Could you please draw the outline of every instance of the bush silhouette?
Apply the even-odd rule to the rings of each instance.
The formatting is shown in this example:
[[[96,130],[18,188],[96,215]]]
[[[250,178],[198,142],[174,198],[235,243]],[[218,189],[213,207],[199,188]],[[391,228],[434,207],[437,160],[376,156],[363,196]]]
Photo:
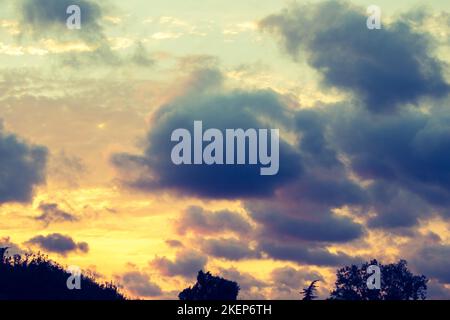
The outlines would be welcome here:
[[[423,275],[413,275],[407,268],[407,262],[401,259],[398,263],[385,265],[380,264],[376,259],[365,263],[360,267],[353,265],[342,268],[337,271],[337,279],[335,283],[335,288],[331,293],[330,299],[341,300],[412,300],[425,299],[428,279]],[[373,289],[369,289],[367,285],[367,279],[371,274],[366,273],[369,265],[376,265],[380,267],[381,273],[381,286],[379,290]]]
[[[22,255],[15,255],[12,257],[5,257],[2,250],[0,257],[0,300],[124,300],[124,296],[118,292],[118,288],[111,283],[100,283],[96,282],[93,275],[81,275],[81,290],[69,290],[66,283],[71,274],[65,271],[62,266],[48,259],[48,257],[40,253],[34,254],[29,253]]]
[[[179,300],[236,300],[240,289],[237,283],[235,282],[211,275],[209,272],[205,273],[203,271],[199,271],[197,278],[197,283],[191,288],[184,289],[179,295]]]

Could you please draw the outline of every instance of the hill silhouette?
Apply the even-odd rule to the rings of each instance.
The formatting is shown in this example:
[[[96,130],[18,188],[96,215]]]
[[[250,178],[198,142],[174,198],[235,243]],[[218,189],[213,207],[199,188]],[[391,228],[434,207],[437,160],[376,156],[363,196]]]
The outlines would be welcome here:
[[[48,257],[40,253],[27,253],[23,255],[4,256],[6,250],[2,250],[0,257],[0,300],[124,300],[125,298],[122,294],[118,292],[118,288],[112,283],[100,283],[96,281],[93,275],[81,275],[80,280],[81,288],[77,290],[78,289],[68,290],[67,281],[71,275],[60,264],[48,259]]]

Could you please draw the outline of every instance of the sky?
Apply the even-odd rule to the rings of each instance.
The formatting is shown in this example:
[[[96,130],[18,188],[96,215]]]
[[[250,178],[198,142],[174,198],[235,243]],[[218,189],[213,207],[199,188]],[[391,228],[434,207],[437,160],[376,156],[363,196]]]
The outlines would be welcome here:
[[[240,299],[298,299],[300,289],[319,278],[319,297],[326,298],[333,286],[336,268],[376,258],[386,264],[405,258],[411,271],[429,277],[429,298],[450,298],[450,151],[450,3],[446,1],[352,1],[206,0],[130,1],[61,0],[0,0],[0,245],[10,245],[12,253],[38,249],[64,265],[74,265],[96,273],[101,280],[114,279],[128,296],[145,299],[176,299],[179,291],[193,284],[200,268],[240,283]],[[180,126],[191,127],[194,120],[202,120],[206,128],[280,128],[280,170],[275,176],[260,176],[253,166],[175,166],[170,160],[171,132]],[[381,10],[382,29],[369,30],[366,25],[368,5],[378,5]],[[66,7],[75,4],[81,8],[81,29],[68,29]]]

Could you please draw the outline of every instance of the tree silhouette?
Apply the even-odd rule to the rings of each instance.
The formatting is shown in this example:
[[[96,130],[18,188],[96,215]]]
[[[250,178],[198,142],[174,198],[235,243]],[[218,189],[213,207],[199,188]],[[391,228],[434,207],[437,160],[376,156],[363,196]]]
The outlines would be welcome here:
[[[337,279],[335,283],[335,288],[331,293],[330,299],[341,300],[411,300],[425,299],[428,279],[423,275],[414,275],[408,270],[406,261],[402,260],[394,264],[383,265],[376,260],[364,263],[361,267],[354,265],[343,267],[337,271]],[[379,290],[375,289],[369,289],[367,285],[367,278],[372,275],[366,271],[369,265],[376,265],[380,267],[381,273],[381,286]]]
[[[124,296],[118,292],[118,288],[111,283],[99,283],[95,280],[93,275],[87,274],[81,275],[81,290],[69,290],[67,286],[67,279],[72,275],[65,271],[63,267],[57,263],[50,260],[45,256],[40,253],[35,254],[29,253],[21,256],[17,254],[11,257],[6,256],[6,249],[1,247],[5,250],[0,250],[0,300],[125,300]]]
[[[301,300],[308,301],[313,300],[317,298],[316,294],[315,296],[315,291],[317,290],[317,286],[316,283],[320,280],[315,280],[311,282],[311,283],[308,287],[303,289],[300,293],[303,295],[303,299]]]
[[[179,300],[236,300],[240,289],[237,283],[232,281],[227,280],[216,276],[211,275],[209,272],[205,273],[203,271],[199,271],[197,278],[197,282],[192,288],[190,287],[183,290],[179,295]]]

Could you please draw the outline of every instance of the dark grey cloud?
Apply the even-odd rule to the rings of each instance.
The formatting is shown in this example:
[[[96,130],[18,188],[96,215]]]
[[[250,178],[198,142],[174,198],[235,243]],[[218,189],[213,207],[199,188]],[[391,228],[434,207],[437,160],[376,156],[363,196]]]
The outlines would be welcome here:
[[[427,284],[427,299],[448,299],[450,296],[450,291],[447,287],[450,283],[450,245],[444,242],[439,234],[429,231],[425,233],[419,232],[407,242],[399,247],[400,252],[402,252],[404,257],[409,263],[412,270],[416,273],[425,275],[430,280]]]
[[[339,266],[358,262],[363,259],[357,257],[352,257],[345,253],[339,251],[335,253],[330,252],[328,249],[309,243],[278,243],[274,241],[260,241],[258,249],[259,249],[267,254],[269,258],[278,260],[293,261],[302,264],[321,266]]]
[[[224,210],[214,212],[206,210],[197,206],[192,206],[183,211],[181,218],[176,223],[177,229],[180,234],[183,234],[190,231],[196,234],[200,233],[205,234],[211,234],[230,231],[243,234],[250,232],[252,228],[249,222],[243,218],[243,216],[235,212]]]
[[[223,258],[229,260],[234,260],[234,261],[246,259],[254,259],[262,257],[259,252],[249,247],[248,242],[243,240],[239,240],[234,238],[220,238],[218,239],[209,239],[201,241],[201,246],[204,253],[214,256],[218,258]]]
[[[54,203],[49,203],[41,202],[38,208],[41,212],[41,214],[33,218],[41,222],[46,226],[52,223],[65,222],[74,222],[79,220],[79,218],[73,214],[65,211],[59,208],[58,204]]]
[[[282,240],[301,240],[323,242],[347,242],[362,237],[364,234],[363,226],[354,222],[350,218],[328,215],[306,218],[290,216],[281,212],[272,211],[259,211],[253,210],[251,213],[253,219],[263,226],[262,234],[264,238],[271,237]]]
[[[252,219],[259,225],[258,240],[263,241],[273,241],[282,246],[300,241],[330,243],[348,242],[362,237],[365,233],[364,225],[354,222],[350,217],[340,217],[334,214],[333,209],[345,206],[365,206],[368,200],[366,190],[350,179],[346,166],[339,157],[339,151],[333,143],[333,137],[329,135],[332,118],[326,110],[319,109],[315,110],[303,110],[296,112],[294,126],[299,137],[298,150],[301,155],[303,172],[294,182],[278,189],[276,196],[271,198],[245,201],[244,205]],[[294,257],[294,261],[298,261],[298,257]],[[308,254],[305,250],[302,255]]]
[[[406,230],[402,230],[402,229],[414,227],[419,223],[419,218],[429,215],[432,210],[428,204],[417,195],[392,184],[384,182],[375,182],[369,189],[372,198],[371,201],[371,205],[376,214],[368,220],[368,226],[374,228],[398,229],[398,232],[409,232]]]
[[[296,182],[289,192],[295,195],[297,202],[320,204],[324,209],[328,210],[345,205],[359,205],[367,201],[365,190],[360,186],[350,179],[346,166],[343,161],[339,156],[340,150],[334,143],[335,138],[332,132],[330,132],[330,124],[333,120],[333,112],[328,108],[318,108],[312,109],[300,110],[295,113],[294,125],[294,129],[299,138],[298,149],[302,157],[303,174]]]
[[[21,28],[22,33],[29,34],[37,38],[44,38],[50,34],[60,36],[74,36],[82,38],[88,42],[93,43],[105,40],[100,23],[102,16],[102,8],[96,1],[86,0],[21,0],[18,4],[21,15]],[[66,23],[67,19],[70,15],[67,12],[67,8],[72,5],[76,5],[80,7],[81,13],[81,29],[77,30],[68,29]]]
[[[280,13],[268,16],[259,23],[261,28],[276,35],[287,52],[296,60],[305,57],[308,63],[323,75],[324,84],[353,92],[372,111],[378,112],[391,111],[403,104],[418,104],[421,97],[442,97],[448,93],[450,88],[445,80],[443,64],[432,55],[432,40],[429,35],[414,31],[407,21],[399,19],[389,24],[384,23],[382,30],[369,30],[366,26],[367,15],[364,8],[355,6],[347,2],[339,1],[325,1],[315,4],[293,5]]]
[[[338,108],[336,117],[330,115],[329,127],[333,135],[333,144],[344,154],[348,157],[353,172],[361,179],[373,182],[367,189],[367,195],[372,208],[378,214],[368,222],[371,227],[410,227],[416,225],[419,218],[430,216],[432,212],[440,214],[445,217],[449,216],[447,208],[450,197],[450,174],[449,131],[449,125],[450,115],[447,109],[435,106],[428,113],[412,109],[403,111],[391,116],[376,116],[364,111],[359,111],[352,108]],[[450,103],[446,100],[444,105]]]
[[[150,266],[159,271],[162,275],[167,276],[177,276],[192,277],[196,275],[198,271],[203,270],[207,262],[207,257],[203,255],[198,252],[191,250],[181,251],[177,253],[175,260],[171,260],[165,257],[156,257],[150,262]]]
[[[443,244],[439,243],[425,245],[414,253],[414,257],[411,258],[410,263],[421,273],[425,274],[427,277],[437,279],[440,283],[445,284],[450,284],[450,245]]]
[[[41,235],[36,236],[28,240],[25,244],[30,245],[35,245],[46,251],[60,254],[64,256],[70,253],[75,252],[88,253],[89,249],[88,243],[84,242],[75,242],[70,236],[64,235],[58,233],[54,233],[45,236]]]
[[[427,284],[427,299],[430,300],[450,300],[450,289],[446,288],[445,285],[433,279],[431,279]]]
[[[141,272],[137,271],[132,271],[122,274],[119,279],[122,285],[129,291],[133,294],[140,297],[157,297],[162,295],[162,289],[156,284],[152,282],[149,276]]]
[[[185,165],[177,166],[171,162],[171,150],[176,143],[169,141],[174,129],[185,128],[192,131],[194,120],[202,120],[204,128],[216,128],[223,131],[228,128],[256,129],[265,128],[277,128],[287,121],[286,116],[287,108],[278,95],[270,91],[255,91],[251,92],[237,91],[228,92],[221,87],[222,74],[216,70],[202,70],[195,73],[189,82],[190,92],[161,107],[153,116],[152,127],[147,137],[147,144],[143,155],[115,154],[112,159],[113,163],[130,177],[130,171],[135,173],[133,179],[123,182],[132,187],[147,191],[168,190],[186,195],[208,198],[237,198],[271,196],[277,187],[294,179],[301,172],[298,153],[283,139],[284,134],[280,132],[280,160],[281,166],[277,175],[269,176],[260,176],[260,165]],[[268,120],[278,123],[271,125]]]
[[[19,139],[16,135],[10,134],[4,131],[2,123],[0,123],[0,204],[8,202],[28,202],[32,199],[34,188],[39,185],[44,183],[48,152],[46,148],[42,146],[31,145]]]
[[[338,227],[328,232],[310,232],[318,241],[322,236],[324,241],[350,240],[363,234],[362,227],[353,223],[347,218],[336,222],[332,209],[347,206],[353,208],[351,212],[364,216],[371,212],[367,227],[403,231],[417,225],[419,221],[437,213],[445,218],[449,216],[448,205],[450,197],[450,181],[449,170],[450,156],[447,151],[450,114],[445,106],[450,101],[446,100],[443,105],[436,103],[426,112],[412,108],[401,110],[395,114],[385,115],[377,115],[353,106],[337,105],[325,109],[303,110],[296,113],[295,124],[300,137],[298,149],[301,155],[303,172],[301,176],[288,186],[279,189],[276,197],[265,201],[246,201],[245,203],[253,219],[267,226],[268,231],[282,230],[284,225],[293,231],[300,237],[305,225],[317,223],[311,230],[326,231],[326,225],[333,225]],[[365,183],[364,187],[350,178],[350,173]],[[292,219],[299,219],[300,226],[294,226]],[[313,240],[307,236],[303,240]]]
[[[135,46],[131,53],[127,55],[120,55],[114,51],[109,40],[104,31],[102,20],[111,10],[104,2],[93,0],[18,0],[17,7],[20,18],[20,30],[19,41],[46,39],[50,38],[60,40],[79,40],[91,47],[91,50],[80,52],[66,52],[58,55],[58,62],[65,66],[76,68],[87,67],[108,66],[121,67],[123,66],[152,67],[155,62],[146,48],[140,41],[136,42]],[[81,28],[72,30],[67,27],[67,19],[71,16],[67,12],[67,8],[72,5],[79,6],[81,13]]]

